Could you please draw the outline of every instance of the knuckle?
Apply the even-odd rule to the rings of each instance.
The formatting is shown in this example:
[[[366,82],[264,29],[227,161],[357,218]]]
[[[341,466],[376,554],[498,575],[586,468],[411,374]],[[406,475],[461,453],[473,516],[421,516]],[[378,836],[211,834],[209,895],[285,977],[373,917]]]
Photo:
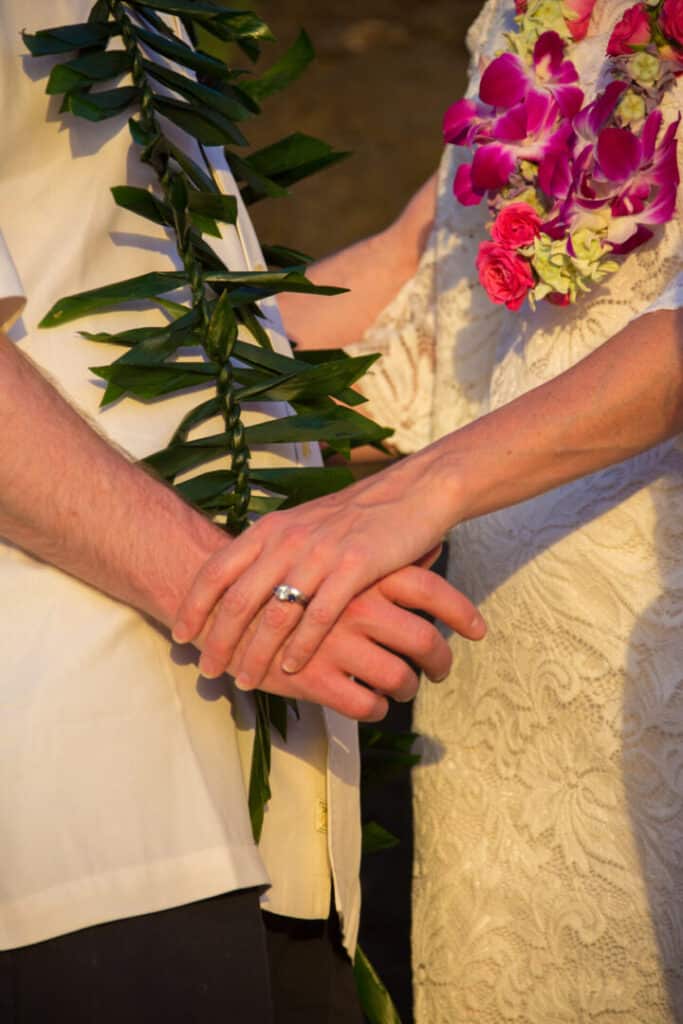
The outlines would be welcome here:
[[[415,627],[413,637],[414,650],[416,654],[421,657],[428,656],[436,651],[439,645],[441,638],[437,630],[426,622],[422,622]]]
[[[271,629],[278,631],[284,628],[291,619],[289,607],[286,607],[280,602],[271,601],[266,605],[262,614],[262,620],[265,626]]]
[[[339,561],[340,568],[347,572],[356,572],[364,567],[367,563],[369,559],[369,553],[365,544],[359,541],[353,541],[344,551]]]
[[[331,607],[325,604],[312,604],[308,611],[308,616],[315,625],[323,627],[329,627],[334,623],[336,616]]]
[[[231,587],[225,594],[221,602],[222,608],[222,613],[227,617],[239,616],[247,610],[249,602],[245,593],[239,587]]]
[[[387,670],[386,681],[386,688],[393,693],[407,688],[414,682],[414,674],[407,664],[398,660]]]
[[[302,639],[293,644],[287,653],[287,660],[291,660],[297,664],[302,665],[306,663],[312,658],[316,651],[318,646],[316,643]]]

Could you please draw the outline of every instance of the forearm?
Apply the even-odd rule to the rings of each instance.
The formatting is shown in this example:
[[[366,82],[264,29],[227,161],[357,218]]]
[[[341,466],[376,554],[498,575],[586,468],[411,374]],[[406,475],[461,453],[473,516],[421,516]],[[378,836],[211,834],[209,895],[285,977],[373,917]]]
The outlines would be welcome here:
[[[306,274],[317,284],[348,288],[348,293],[331,297],[325,297],[294,293],[280,295],[278,300],[287,333],[302,348],[331,348],[344,347],[358,341],[409,278],[415,273],[433,222],[436,197],[436,180],[433,176],[416,194],[396,221],[384,231],[357,243],[312,265]]]
[[[565,373],[433,445],[425,453],[436,475],[443,481],[454,521],[472,518],[527,499],[562,484],[627,459],[683,430],[683,313],[662,311],[640,318]]]
[[[169,625],[192,577],[207,557],[226,541],[225,534],[180,499],[174,493],[119,453],[90,427],[6,338],[0,334],[0,407],[4,431],[0,451],[0,534],[25,550]]]

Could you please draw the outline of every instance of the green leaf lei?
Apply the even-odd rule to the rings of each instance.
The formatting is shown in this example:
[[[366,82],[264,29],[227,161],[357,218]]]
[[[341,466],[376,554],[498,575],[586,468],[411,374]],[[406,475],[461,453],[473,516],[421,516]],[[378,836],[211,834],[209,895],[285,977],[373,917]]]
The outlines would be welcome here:
[[[259,102],[293,81],[313,58],[313,48],[304,31],[280,60],[259,77],[247,75],[200,48],[200,36],[207,35],[258,61],[262,43],[273,38],[266,24],[252,12],[229,10],[210,0],[96,0],[86,23],[45,29],[22,37],[32,56],[78,54],[52,68],[45,91],[63,96],[62,111],[95,122],[130,111],[129,128],[142,160],[156,171],[160,194],[127,185],[111,189],[116,204],[171,231],[183,269],[151,272],[58,300],[40,324],[47,328],[135,301],[150,300],[168,315],[165,326],[127,329],[116,334],[80,332],[90,341],[127,347],[126,353],[111,364],[90,368],[106,383],[102,406],[126,395],[146,403],[194,386],[212,392],[180,421],[167,447],[143,461],[189,502],[234,535],[248,526],[248,517],[291,506],[337,490],[353,481],[349,469],[337,467],[250,468],[249,446],[324,440],[332,451],[348,456],[352,447],[365,444],[378,446],[392,433],[352,410],[366,400],[352,387],[378,357],[349,358],[342,351],[304,352],[291,359],[273,352],[257,301],[287,291],[334,295],[343,289],[316,287],[304,275],[307,256],[283,246],[262,246],[269,268],[266,272],[230,272],[204,237],[220,237],[219,223],[236,224],[237,201],[221,192],[204,146],[221,145],[247,206],[268,197],[285,196],[290,185],[346,157],[319,140],[297,132],[247,156],[234,151],[249,145],[238,124],[261,112]],[[253,834],[259,840],[270,789],[271,727],[286,739],[288,711],[296,712],[296,702],[257,692],[255,734],[248,798]],[[401,1024],[392,999],[359,946],[353,966],[361,1003],[370,1024]],[[289,402],[294,415],[244,428],[239,405],[256,399],[260,402]],[[164,134],[164,118],[198,141],[202,167]],[[365,828],[364,851],[388,849],[397,841],[375,822]],[[189,441],[190,430],[219,414],[226,429],[212,436]],[[208,471],[179,482],[176,476],[228,454],[229,469]],[[177,361],[179,348],[200,345],[206,358],[198,362]],[[162,17],[163,13],[178,16],[190,44],[177,36]],[[92,92],[93,85],[117,81],[126,74],[133,83]],[[167,297],[182,288],[191,294],[187,305]],[[252,494],[253,487],[268,491],[269,497]],[[121,47],[107,49],[120,36]],[[254,340],[240,339],[240,328]]]
[[[103,406],[126,394],[142,402],[161,399],[191,386],[210,392],[178,425],[168,446],[144,462],[201,511],[235,535],[248,525],[249,516],[292,505],[341,488],[352,480],[348,469],[320,467],[251,469],[249,446],[325,440],[332,450],[347,454],[355,444],[378,444],[391,433],[349,408],[365,400],[351,387],[376,357],[348,358],[341,352],[307,354],[291,359],[273,352],[257,301],[284,291],[335,295],[342,289],[314,286],[304,274],[307,257],[281,246],[263,247],[270,268],[262,272],[231,272],[205,239],[220,236],[219,223],[236,224],[237,200],[221,192],[204,146],[222,146],[245,203],[287,194],[288,185],[345,157],[317,139],[296,133],[250,155],[237,155],[248,144],[239,125],[260,111],[259,102],[297,77],[314,55],[304,32],[284,56],[259,77],[231,66],[201,48],[201,34],[226,43],[255,63],[263,42],[273,38],[266,24],[252,12],[231,10],[207,0],[96,0],[86,23],[49,28],[23,37],[32,56],[69,54],[69,59],[52,67],[45,91],[63,96],[62,111],[95,122],[130,111],[129,128],[141,160],[156,172],[160,193],[125,185],[111,190],[116,204],[168,229],[175,239],[182,270],[160,270],[63,298],[45,316],[40,326],[49,327],[138,300],[150,300],[168,315],[166,324],[111,333],[83,333],[89,340],[126,347],[125,355],[92,371],[106,382]],[[260,838],[269,786],[271,725],[286,739],[288,709],[296,704],[264,693],[256,693],[256,731],[249,790],[249,806],[254,836]],[[244,428],[240,404],[252,400],[291,403],[293,416]],[[167,120],[198,141],[202,166],[167,136],[164,126]],[[177,475],[228,454],[230,467],[176,482]],[[222,433],[190,441],[190,429],[217,415],[224,421]],[[206,358],[198,363],[177,360],[179,348],[200,345]],[[163,15],[177,15],[188,43],[173,32]],[[191,296],[183,305],[167,297],[182,288]],[[267,497],[251,493],[254,486],[268,491]],[[131,84],[118,84],[124,74]]]

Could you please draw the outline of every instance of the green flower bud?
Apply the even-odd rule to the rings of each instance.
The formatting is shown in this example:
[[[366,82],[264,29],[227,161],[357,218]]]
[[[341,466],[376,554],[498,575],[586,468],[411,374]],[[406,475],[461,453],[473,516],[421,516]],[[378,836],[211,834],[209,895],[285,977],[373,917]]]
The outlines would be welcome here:
[[[644,119],[646,114],[646,106],[643,97],[631,90],[627,90],[623,95],[617,108],[617,116],[623,125],[637,124]]]

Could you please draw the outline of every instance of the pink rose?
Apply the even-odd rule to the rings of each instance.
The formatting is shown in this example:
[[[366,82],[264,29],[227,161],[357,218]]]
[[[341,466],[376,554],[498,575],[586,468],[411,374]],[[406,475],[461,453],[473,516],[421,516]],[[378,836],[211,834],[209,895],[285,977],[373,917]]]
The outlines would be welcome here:
[[[513,252],[494,242],[483,242],[480,246],[476,262],[480,281],[492,302],[506,305],[508,309],[515,311],[519,309],[534,284],[534,279],[528,262],[518,256]]]
[[[596,0],[564,0],[564,7],[568,8],[572,15],[567,24],[574,40],[578,41],[584,38],[587,33],[591,16]]]
[[[665,0],[661,13],[661,26],[666,35],[672,40],[680,46],[683,46],[683,0]]]
[[[536,210],[527,203],[523,202],[516,202],[504,207],[497,216],[492,228],[492,236],[494,241],[506,248],[514,250],[520,247],[530,245],[540,232],[541,220]]]
[[[651,32],[649,19],[645,5],[641,2],[628,9],[615,27],[610,38],[606,52],[611,56],[626,55],[631,54],[633,46],[646,45],[651,42]]]
[[[515,4],[516,14],[519,15],[526,13],[527,7],[527,0],[515,0]]]

